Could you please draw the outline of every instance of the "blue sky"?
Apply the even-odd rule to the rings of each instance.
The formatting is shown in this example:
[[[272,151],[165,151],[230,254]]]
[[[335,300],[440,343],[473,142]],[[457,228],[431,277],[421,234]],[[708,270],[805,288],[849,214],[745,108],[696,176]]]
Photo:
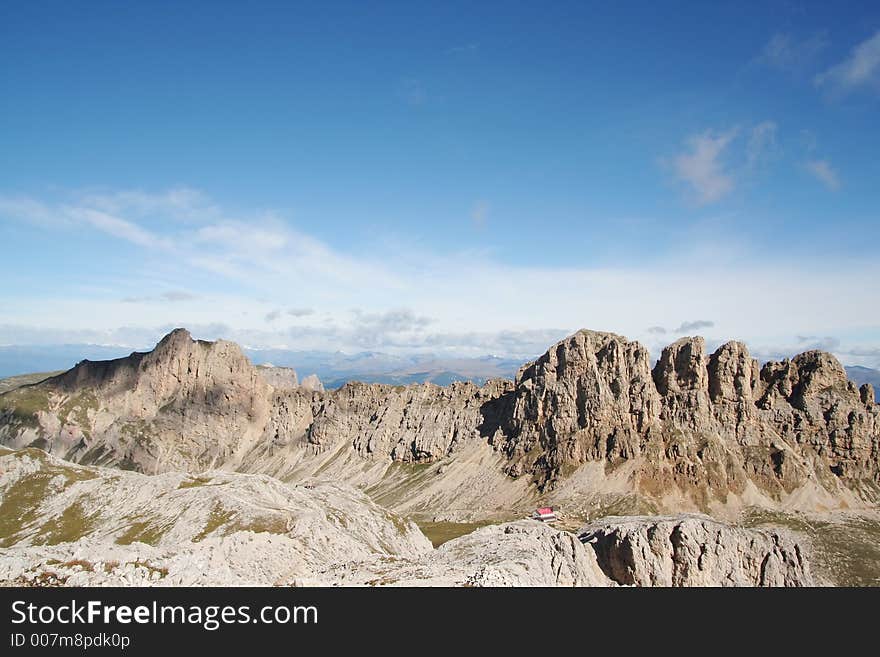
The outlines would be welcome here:
[[[709,340],[744,339],[757,354],[788,353],[813,346],[832,348],[846,363],[880,365],[880,307],[876,285],[880,187],[880,5],[873,3],[590,3],[219,3],[5,2],[0,31],[0,229],[6,297],[0,309],[0,343],[86,342],[148,346],[168,326],[185,325],[204,338],[228,337],[255,346],[530,356],[579,326],[615,331],[643,341],[654,351],[683,333],[703,333]]]

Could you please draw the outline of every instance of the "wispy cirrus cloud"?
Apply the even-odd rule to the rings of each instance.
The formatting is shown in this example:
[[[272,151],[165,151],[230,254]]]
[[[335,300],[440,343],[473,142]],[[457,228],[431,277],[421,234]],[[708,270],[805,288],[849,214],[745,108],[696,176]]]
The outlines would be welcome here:
[[[799,37],[790,33],[775,33],[764,46],[756,61],[776,70],[791,73],[800,73],[810,66],[817,56],[829,46],[829,40],[825,32],[818,32],[807,36]]]
[[[68,207],[63,208],[64,213],[70,217],[81,222],[89,224],[95,228],[112,236],[123,239],[137,245],[152,248],[168,248],[172,245],[170,241],[153,233],[136,223],[105,212],[84,207]]]
[[[827,160],[815,159],[817,160],[809,160],[804,163],[804,167],[808,173],[820,182],[828,189],[832,191],[838,190],[841,184],[838,174]]]
[[[653,336],[661,336],[669,334],[681,335],[690,332],[708,328],[713,328],[716,322],[709,320],[691,320],[682,322],[677,327],[668,330],[667,328],[658,325],[652,326],[646,329],[646,333]]]
[[[814,82],[819,87],[828,89],[834,93],[846,93],[862,87],[872,87],[880,90],[880,29],[872,36],[853,47],[848,57],[836,65],[815,76]]]
[[[755,170],[761,166],[765,161],[771,157],[777,148],[777,137],[778,127],[776,123],[772,121],[763,121],[752,128],[749,132],[748,140],[746,146],[746,165],[749,170]]]
[[[699,330],[706,328],[711,328],[715,326],[715,322],[710,320],[694,320],[683,322],[672,331],[676,333],[684,333]]]
[[[140,219],[151,218],[171,219],[181,221],[203,222],[210,217],[222,217],[222,211],[209,197],[199,190],[183,186],[178,186],[159,192],[152,193],[142,190],[85,190],[74,195],[74,204],[117,215],[122,214]]]
[[[64,220],[54,226],[60,240],[67,231],[91,230],[110,237],[126,248],[124,259],[110,259],[99,272],[79,272],[76,280],[54,278],[49,292],[13,294],[14,300],[0,308],[0,325],[11,326],[5,340],[31,341],[41,327],[62,341],[77,341],[90,334],[114,342],[124,335],[156,337],[154,326],[188,326],[201,338],[226,337],[253,346],[340,350],[379,349],[400,353],[427,349],[465,355],[533,356],[538,342],[543,346],[579,328],[611,330],[654,346],[657,336],[711,327],[713,335],[749,339],[797,325],[817,335],[837,334],[841,326],[864,327],[863,348],[877,346],[869,331],[880,330],[880,305],[864,302],[864,291],[850,283],[864,273],[866,264],[852,259],[811,261],[732,254],[730,235],[693,235],[670,252],[633,265],[533,265],[525,259],[504,263],[488,252],[440,252],[415,244],[343,251],[299,230],[284,216],[268,213],[234,214],[215,207],[201,216],[193,209],[187,221],[163,222],[118,205],[111,216],[127,223],[93,222],[94,213],[110,214],[77,198],[62,203],[17,197],[13,202],[0,194],[0,219],[38,223],[61,212]],[[780,304],[779,299],[798,299],[808,293],[814,304]],[[739,141],[740,170],[745,165],[746,139]],[[682,321],[682,317],[704,317],[710,312],[714,326],[705,319]],[[102,241],[94,254],[99,259],[108,246]],[[646,330],[645,318],[658,322]]]

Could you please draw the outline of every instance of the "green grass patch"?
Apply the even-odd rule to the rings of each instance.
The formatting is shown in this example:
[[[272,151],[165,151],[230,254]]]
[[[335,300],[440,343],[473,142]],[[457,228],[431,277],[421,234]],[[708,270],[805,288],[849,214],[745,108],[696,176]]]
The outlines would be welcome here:
[[[283,518],[276,516],[263,516],[244,522],[232,522],[224,533],[226,535],[239,531],[250,531],[256,533],[269,533],[279,535],[283,535],[287,533],[287,523]]]
[[[40,518],[40,507],[47,497],[55,494],[79,481],[92,480],[96,475],[88,470],[50,464],[45,453],[35,449],[25,449],[18,453],[40,460],[43,464],[42,470],[21,477],[6,488],[0,501],[0,547],[10,547],[19,541],[26,529],[37,524]],[[63,477],[60,488],[56,488],[58,475]]]
[[[114,541],[120,545],[129,545],[135,542],[143,543],[154,546],[158,545],[161,540],[171,527],[173,522],[162,523],[154,519],[143,519],[135,518],[123,533]]]
[[[193,538],[193,542],[199,542],[203,540],[212,533],[220,528],[229,524],[235,516],[234,512],[226,510],[218,503],[212,508],[205,526],[201,532]]]
[[[59,371],[28,374],[18,375],[2,379],[0,379],[0,394],[25,386],[39,383],[49,378],[63,373],[63,370]]]
[[[394,507],[396,503],[405,500],[408,495],[423,488],[427,481],[434,476],[433,463],[425,463],[415,464],[395,461],[389,467],[382,479],[364,490],[378,505],[386,507]]]
[[[94,517],[87,516],[81,502],[77,501],[72,504],[59,516],[54,517],[43,523],[38,534],[32,542],[36,545],[56,545],[60,543],[74,542],[87,535],[95,529]]]
[[[33,385],[20,387],[0,395],[0,414],[8,414],[21,425],[36,428],[40,427],[37,415],[41,412],[48,412],[51,407],[48,389]]]
[[[466,523],[444,522],[435,522],[421,521],[415,520],[416,523],[424,535],[431,541],[432,545],[436,548],[449,541],[471,533],[480,528],[494,523],[488,521],[484,522]]]
[[[780,527],[805,536],[812,548],[810,561],[816,574],[822,576],[838,586],[880,586],[880,519],[856,515],[845,515],[821,517],[797,513],[788,513],[757,509],[749,509],[743,514],[742,522],[745,527]]]

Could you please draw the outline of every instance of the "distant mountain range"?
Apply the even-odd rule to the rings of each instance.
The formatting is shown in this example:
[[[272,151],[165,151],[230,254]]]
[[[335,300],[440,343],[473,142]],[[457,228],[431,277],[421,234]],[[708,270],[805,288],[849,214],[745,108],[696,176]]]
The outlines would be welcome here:
[[[315,373],[327,389],[337,388],[349,380],[397,385],[427,382],[444,385],[457,381],[472,381],[480,385],[490,378],[513,379],[522,361],[491,356],[472,358],[445,357],[432,354],[401,356],[378,352],[362,352],[354,354],[324,351],[297,351],[277,349],[243,349],[254,365],[268,364],[294,368],[301,378]],[[104,360],[124,357],[132,352],[132,348],[81,344],[36,346],[0,346],[0,378],[40,372],[50,372],[69,369],[81,360]]]
[[[849,378],[854,381],[859,385],[866,383],[871,384],[875,390],[875,398],[880,402],[880,370],[873,369],[861,366],[846,366],[845,369]]]
[[[349,354],[338,351],[300,351],[277,349],[243,349],[254,365],[270,363],[275,366],[294,368],[300,377],[315,373],[327,389],[334,389],[351,380],[398,385],[429,382],[444,386],[456,381],[472,381],[481,385],[491,378],[513,379],[523,361],[492,356],[470,358],[446,357],[434,354],[403,356],[371,351]],[[130,355],[132,349],[127,347],[80,344],[65,345],[25,346],[0,346],[0,379],[35,372],[52,372],[68,369],[81,360],[106,360]],[[880,370],[859,366],[846,366],[847,376],[858,384],[869,383],[873,385],[880,401]]]
[[[378,352],[362,352],[355,354],[335,352],[268,350],[259,350],[245,349],[245,353],[256,364],[271,363],[276,366],[292,367],[301,375],[315,373],[328,389],[334,389],[351,380],[398,385],[429,382],[444,386],[456,381],[471,381],[481,385],[491,378],[512,379],[522,364],[520,360],[507,359],[491,356],[472,358],[443,357],[432,354],[423,354],[411,356],[399,356]]]

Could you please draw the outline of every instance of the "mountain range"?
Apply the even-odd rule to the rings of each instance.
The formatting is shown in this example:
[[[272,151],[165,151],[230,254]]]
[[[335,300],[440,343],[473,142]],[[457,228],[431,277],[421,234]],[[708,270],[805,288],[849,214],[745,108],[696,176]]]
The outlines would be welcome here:
[[[479,357],[453,357],[427,353],[403,356],[371,351],[348,354],[344,352],[243,348],[244,352],[255,365],[265,364],[293,368],[301,375],[315,374],[327,389],[335,389],[350,381],[404,385],[427,382],[444,385],[459,381],[470,381],[480,385],[493,378],[513,378],[522,364],[520,360],[490,355]],[[0,346],[0,379],[38,372],[49,373],[68,369],[82,359],[97,360],[117,358],[128,355],[131,351],[130,347],[81,344],[62,344],[64,345]],[[859,366],[845,366],[848,377],[858,384],[871,383],[876,390],[880,390],[880,370]]]
[[[85,360],[57,375],[14,380],[0,396],[0,443],[8,448],[6,487],[0,518],[0,540],[11,549],[8,579],[27,578],[36,564],[77,553],[48,551],[37,546],[96,539],[89,552],[111,560],[119,541],[135,535],[148,542],[171,532],[170,552],[148,552],[153,558],[193,564],[205,555],[192,552],[192,541],[220,530],[239,541],[212,543],[211,550],[236,551],[252,534],[279,533],[294,541],[284,549],[311,555],[321,534],[337,530],[286,514],[266,527],[249,509],[231,508],[212,493],[220,472],[227,487],[243,486],[276,501],[289,494],[276,486],[313,488],[327,483],[351,487],[394,516],[419,522],[426,532],[513,522],[456,543],[453,556],[427,551],[410,529],[402,530],[404,565],[385,568],[386,550],[369,547],[356,554],[381,563],[363,567],[383,581],[448,581],[438,577],[455,563],[476,565],[494,553],[507,569],[523,554],[545,554],[550,564],[571,558],[569,576],[528,579],[525,574],[464,572],[454,583],[586,583],[717,582],[761,583],[771,570],[754,565],[774,559],[773,582],[810,583],[801,547],[731,529],[730,545],[738,545],[710,579],[688,579],[683,573],[704,566],[680,563],[682,541],[695,540],[694,549],[722,554],[725,531],[702,519],[693,524],[680,518],[681,513],[699,513],[744,526],[755,508],[765,524],[775,514],[806,513],[875,513],[880,495],[880,409],[871,383],[857,385],[833,355],[817,350],[760,365],[741,342],[728,342],[709,354],[701,337],[684,337],[667,346],[654,364],[645,346],[612,333],[582,330],[555,344],[536,360],[521,365],[512,379],[493,378],[480,385],[472,382],[397,384],[351,382],[327,391],[311,376],[301,380],[291,368],[255,364],[235,342],[194,340],[186,330],[177,328],[152,349],[111,360]],[[191,494],[165,494],[170,501],[219,509],[172,532],[167,518],[180,518],[180,511],[156,507],[154,518],[120,508],[116,516],[95,501],[123,484],[134,490],[145,486],[200,490]],[[593,549],[589,558],[568,537],[516,524],[536,506],[553,506]],[[334,525],[354,522],[332,510],[339,504],[361,507],[368,547],[389,527],[376,525],[374,511],[334,494],[318,505]],[[315,560],[296,576],[331,583],[350,567],[335,558]],[[628,562],[634,544],[643,544],[671,561],[665,566]],[[124,484],[120,469],[158,479]],[[668,528],[670,540],[654,546],[659,527]],[[870,562],[861,582],[877,577]],[[874,550],[873,533],[858,548]],[[194,582],[181,565],[179,582]],[[606,519],[613,515],[634,516],[629,521]]]
[[[742,343],[730,342],[708,355],[702,337],[682,338],[665,349],[653,367],[645,347],[615,334],[582,330],[550,348],[543,356],[520,367],[514,379],[491,379],[482,386],[469,382],[401,385],[350,383],[331,391],[301,386],[292,370],[255,366],[235,343],[196,341],[180,328],[167,335],[154,350],[108,361],[83,361],[65,373],[0,394],[0,441],[14,447],[37,446],[69,460],[154,472],[221,468],[267,473],[288,481],[321,472],[368,487],[391,508],[424,513],[479,516],[525,508],[541,497],[556,501],[625,491],[662,508],[671,497],[681,500],[674,507],[704,510],[741,506],[745,500],[763,498],[767,506],[784,501],[810,507],[874,499],[878,473],[877,405],[871,384],[856,385],[833,355],[816,350],[760,366]],[[452,474],[426,481],[424,474],[440,468]]]

